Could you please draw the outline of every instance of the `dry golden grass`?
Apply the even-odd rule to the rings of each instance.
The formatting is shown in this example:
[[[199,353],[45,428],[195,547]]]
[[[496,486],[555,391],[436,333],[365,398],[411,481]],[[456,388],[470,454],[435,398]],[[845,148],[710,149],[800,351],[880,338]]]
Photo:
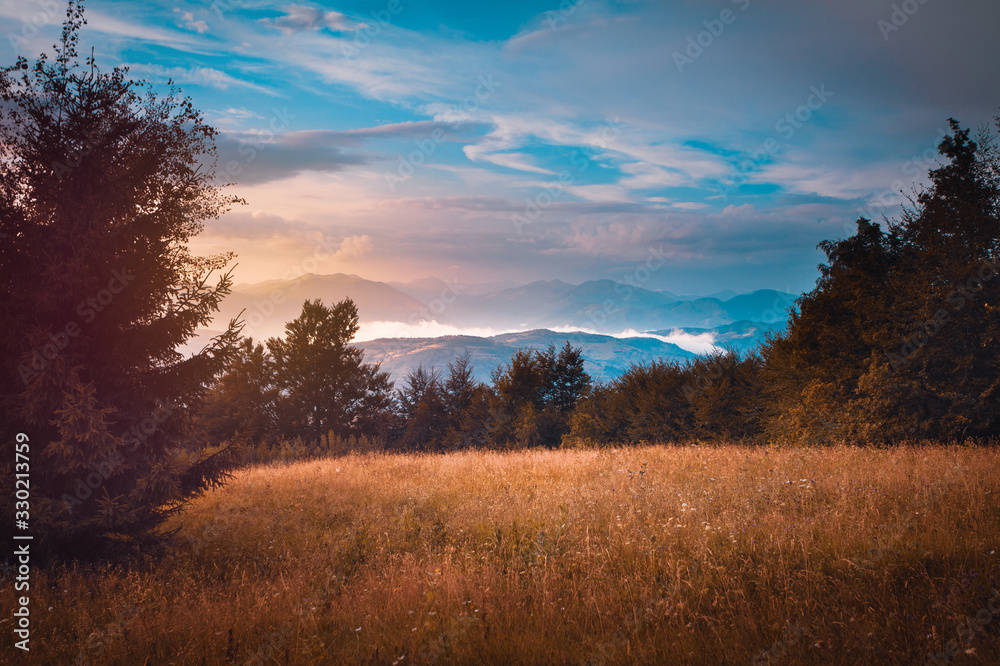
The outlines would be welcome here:
[[[507,453],[461,453],[443,456],[367,455],[244,470],[228,486],[201,499],[172,526],[182,526],[170,554],[127,565],[81,565],[34,571],[32,659],[41,663],[143,664],[300,663],[444,664],[761,663],[926,663],[928,651],[954,663],[1000,663],[1000,601],[989,601],[1000,576],[1000,450],[951,447],[774,449],[728,446]],[[981,627],[970,629],[965,619],[978,614]]]

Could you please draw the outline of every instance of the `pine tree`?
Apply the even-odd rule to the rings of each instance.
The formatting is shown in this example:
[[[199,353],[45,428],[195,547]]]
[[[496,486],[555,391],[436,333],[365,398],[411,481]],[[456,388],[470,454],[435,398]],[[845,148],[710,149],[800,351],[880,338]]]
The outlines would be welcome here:
[[[285,338],[271,338],[266,343],[273,359],[277,384],[281,391],[278,412],[281,433],[288,438],[298,436],[315,443],[331,432],[340,437],[380,435],[380,423],[391,402],[391,384],[387,373],[380,371],[378,365],[363,364],[363,351],[349,344],[358,330],[358,314],[356,305],[348,298],[332,306],[324,306],[321,300],[305,301],[300,316],[287,324]]]
[[[78,34],[84,22],[82,5],[71,1],[53,62],[43,55],[32,67],[23,57],[0,73],[0,96],[4,103],[0,134],[0,318],[5,323],[0,334],[0,410],[4,415],[0,436],[3,470],[11,468],[13,434],[24,431],[31,443],[31,531],[47,548],[78,547],[107,538],[136,540],[148,535],[191,497],[224,479],[228,464],[224,455],[203,456],[203,439],[192,429],[190,413],[233,354],[240,330],[234,321],[201,352],[186,358],[176,349],[209,321],[232,285],[229,272],[209,281],[232,260],[228,255],[205,258],[191,256],[185,243],[200,231],[203,220],[216,217],[240,200],[224,196],[212,180],[215,130],[205,125],[199,112],[172,87],[166,96],[158,96],[145,84],[128,79],[125,68],[102,73],[91,56],[81,65],[77,54]]]
[[[931,185],[917,195],[898,221],[887,221],[886,230],[864,219],[858,221],[858,233],[848,239],[820,244],[828,259],[815,290],[799,299],[799,311],[791,316],[787,335],[764,346],[764,374],[773,407],[768,428],[774,437],[813,441],[847,438],[882,442],[913,438],[957,439],[968,436],[989,437],[1000,434],[1000,271],[1000,163],[992,136],[985,130],[978,145],[954,119],[950,121],[952,132],[938,147],[946,164],[929,172]]]
[[[489,403],[488,388],[474,379],[470,352],[466,352],[449,362],[449,373],[444,385],[444,395],[447,423],[447,429],[442,442],[445,449],[454,450],[476,446],[481,446],[489,439],[485,426]]]
[[[226,373],[214,384],[206,397],[199,419],[211,441],[219,443],[238,441],[246,444],[275,443],[278,437],[278,403],[280,398],[273,361],[263,345],[248,338],[242,340],[235,357]]]
[[[470,352],[466,352],[449,362],[449,374],[444,386],[446,405],[450,423],[455,424],[460,420],[462,414],[470,405],[477,383],[473,377],[473,369]]]
[[[492,421],[495,425],[494,434],[499,445],[505,447],[560,446],[563,435],[569,432],[569,422],[573,409],[590,384],[590,378],[583,369],[582,350],[572,348],[568,341],[558,355],[553,344],[546,351],[528,350],[516,350],[509,363],[492,372],[494,395],[491,406]]]
[[[440,373],[434,369],[427,370],[421,365],[406,376],[404,385],[398,392],[398,403],[405,426],[397,445],[404,450],[415,450],[426,451],[440,449],[446,431],[448,415],[445,390],[443,386]]]
[[[582,348],[573,348],[568,340],[552,363],[551,388],[551,402],[562,415],[569,416],[575,408],[579,400],[590,387],[590,378],[584,369],[584,359],[582,353]]]
[[[889,238],[879,225],[861,217],[857,222],[857,233],[847,239],[821,242],[819,246],[826,254],[828,263],[821,266],[816,288],[797,300],[798,309],[791,310],[786,335],[769,340],[764,346],[763,388],[770,406],[766,427],[772,439],[788,443],[822,443],[847,437],[846,417],[869,358],[877,350],[883,348],[890,333],[891,311],[897,310],[896,295],[885,289],[898,257]]]
[[[531,447],[539,444],[536,419],[539,411],[543,407],[546,382],[544,362],[534,350],[517,349],[508,363],[493,370],[492,375],[494,396],[490,407],[493,437],[496,445],[502,448]]]
[[[868,362],[855,412],[866,415],[863,432],[879,438],[922,437],[960,439],[967,437],[992,437],[1000,434],[1000,289],[1000,164],[992,135],[984,129],[978,143],[952,118],[950,135],[944,138],[939,149],[945,164],[929,172],[931,186],[918,194],[914,206],[889,228],[898,258],[896,269],[884,288],[892,326],[878,357]]]

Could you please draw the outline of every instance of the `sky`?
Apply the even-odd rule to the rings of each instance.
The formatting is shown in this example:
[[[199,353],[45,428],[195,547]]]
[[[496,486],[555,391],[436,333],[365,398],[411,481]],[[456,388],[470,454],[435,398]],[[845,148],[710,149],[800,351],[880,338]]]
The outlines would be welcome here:
[[[81,51],[94,47],[99,67],[124,66],[162,91],[171,78],[219,131],[216,179],[248,203],[210,222],[192,244],[197,253],[237,252],[236,282],[254,282],[309,273],[348,273],[374,280],[404,282],[427,277],[472,282],[612,279],[688,295],[770,288],[797,293],[812,289],[823,257],[818,242],[850,235],[857,217],[898,216],[904,193],[925,180],[949,116],[977,129],[1000,113],[1000,4],[992,0],[843,0],[825,3],[794,0],[473,2],[436,0],[350,0],[318,3],[245,0],[194,2],[87,0]],[[66,8],[53,0],[0,0],[0,65],[51,49]]]

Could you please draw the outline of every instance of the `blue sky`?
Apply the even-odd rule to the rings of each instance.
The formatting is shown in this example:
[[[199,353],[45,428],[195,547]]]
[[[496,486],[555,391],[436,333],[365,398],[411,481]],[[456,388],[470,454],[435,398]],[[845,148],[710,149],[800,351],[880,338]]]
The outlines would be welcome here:
[[[689,293],[766,288],[800,291],[812,288],[822,256],[814,247],[823,239],[843,237],[858,216],[897,215],[902,190],[923,179],[949,115],[974,128],[990,121],[1000,106],[1000,4],[986,0],[844,0],[832,4],[788,0],[508,2],[494,3],[394,0],[299,3],[241,0],[196,3],[88,0],[82,46],[94,46],[102,66],[128,65],[133,75],[161,86],[171,77],[220,130],[218,176],[249,204],[208,225],[193,244],[200,253],[233,250],[240,255],[237,281],[250,282],[308,272],[345,272],[385,281],[435,277],[465,281],[559,279],[571,282],[632,275],[653,249],[669,260],[641,286]],[[65,6],[45,0],[0,0],[3,63],[48,49],[58,33]]]

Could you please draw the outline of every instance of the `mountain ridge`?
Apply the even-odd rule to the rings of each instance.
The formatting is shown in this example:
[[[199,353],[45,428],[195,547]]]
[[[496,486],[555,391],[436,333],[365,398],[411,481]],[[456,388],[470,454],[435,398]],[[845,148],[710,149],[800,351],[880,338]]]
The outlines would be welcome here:
[[[470,353],[475,376],[478,381],[489,382],[491,370],[507,363],[516,349],[532,349],[543,350],[552,345],[559,347],[567,341],[583,350],[584,368],[595,380],[613,379],[626,370],[629,365],[659,359],[682,362],[698,356],[674,344],[650,337],[617,338],[612,336],[580,332],[558,332],[545,329],[500,334],[486,337],[461,335],[420,338],[385,338],[351,344],[365,352],[365,362],[380,363],[383,370],[387,370],[399,386],[407,373],[421,366],[447,372],[448,362],[466,352]]]

